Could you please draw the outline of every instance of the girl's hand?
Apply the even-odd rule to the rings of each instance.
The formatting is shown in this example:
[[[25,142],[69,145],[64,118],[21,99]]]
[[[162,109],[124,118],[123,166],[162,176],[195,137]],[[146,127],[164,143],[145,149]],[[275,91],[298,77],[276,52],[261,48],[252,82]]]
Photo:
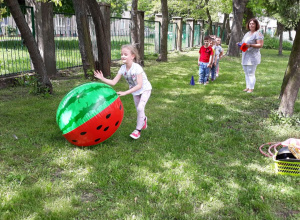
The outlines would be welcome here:
[[[103,74],[101,70],[100,71],[96,70],[94,72],[94,76],[99,79],[101,80],[105,79],[104,78]]]
[[[120,96],[124,96],[127,95],[126,92],[120,91],[116,93]]]

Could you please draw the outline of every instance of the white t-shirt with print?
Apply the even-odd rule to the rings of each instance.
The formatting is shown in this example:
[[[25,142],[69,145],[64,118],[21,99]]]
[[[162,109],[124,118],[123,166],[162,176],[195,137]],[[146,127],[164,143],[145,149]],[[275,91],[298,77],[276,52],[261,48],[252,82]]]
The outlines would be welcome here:
[[[219,59],[219,55],[221,54],[222,51],[223,53],[223,49],[221,45],[217,45],[215,51],[217,59]]]
[[[132,95],[139,95],[143,93],[143,92],[147,90],[151,90],[152,88],[151,84],[147,78],[146,74],[143,69],[140,65],[136,63],[132,63],[132,64],[131,68],[127,71],[126,69],[126,65],[125,64],[121,66],[118,72],[118,74],[119,74],[123,75],[129,85],[129,89],[130,89],[137,85],[137,75],[142,74],[142,78],[143,80],[142,84],[142,88],[132,93]]]

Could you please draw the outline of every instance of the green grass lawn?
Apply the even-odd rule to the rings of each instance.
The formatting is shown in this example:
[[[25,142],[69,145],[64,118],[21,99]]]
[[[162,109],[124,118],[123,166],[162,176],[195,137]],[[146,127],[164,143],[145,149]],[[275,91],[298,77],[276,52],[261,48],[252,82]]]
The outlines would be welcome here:
[[[269,142],[281,142],[291,137],[300,138],[299,126],[274,120],[271,113],[278,108],[279,102],[278,98],[283,77],[289,57],[288,51],[279,57],[276,50],[262,50],[262,64],[257,67],[257,83],[254,93],[249,94],[241,91],[246,87],[240,58],[225,57],[220,62],[220,77],[205,86],[189,84],[192,74],[198,81],[198,68],[197,63],[198,49],[188,52],[169,54],[169,61],[165,63],[157,63],[154,56],[145,60],[145,70],[154,89],[146,108],[148,119],[148,129],[143,131],[140,139],[132,140],[128,135],[135,129],[136,113],[131,95],[121,97],[125,110],[123,122],[115,134],[104,142],[92,147],[80,148],[72,145],[64,139],[55,121],[57,107],[64,96],[74,87],[86,82],[82,72],[72,72],[71,76],[53,80],[54,94],[46,97],[30,95],[28,87],[15,87],[0,90],[0,219],[63,219],[187,219],[300,219],[300,177],[279,175],[275,173],[273,160],[262,155],[258,149],[260,145]],[[117,91],[127,90],[128,86],[123,78],[120,83],[113,88]],[[298,99],[295,106],[295,117],[299,119],[300,105]],[[111,72],[116,73],[119,67],[113,67]]]

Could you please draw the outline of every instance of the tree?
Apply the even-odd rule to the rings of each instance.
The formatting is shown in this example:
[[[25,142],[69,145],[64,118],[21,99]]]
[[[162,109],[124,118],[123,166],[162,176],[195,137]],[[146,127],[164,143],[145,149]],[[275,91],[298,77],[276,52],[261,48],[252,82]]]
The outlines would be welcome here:
[[[37,83],[38,91],[36,92],[43,93],[50,93],[50,95],[53,91],[52,85],[46,71],[45,63],[44,63],[37,44],[25,19],[23,15],[19,4],[17,0],[4,0],[10,11],[21,34],[21,36],[27,48],[35,70],[37,75]]]
[[[131,11],[131,35],[132,43],[137,49],[139,53],[139,55],[141,55],[140,46],[139,38],[138,31],[138,20],[137,16],[138,10],[137,11],[138,4],[138,0],[132,0]],[[137,60],[136,62],[141,64],[141,60]]]
[[[294,22],[297,21],[297,16],[299,15],[291,15],[291,13],[294,13],[292,9],[288,13],[285,9],[290,7],[289,5],[294,2],[293,0],[285,2],[281,2],[277,0],[276,1],[272,0],[268,0],[266,1],[261,1],[264,2],[260,5],[266,10],[264,12],[267,17],[272,17],[276,19],[277,21],[277,27],[276,34],[279,38],[279,42],[278,55],[282,55],[282,50],[283,50],[282,46],[283,42],[283,31],[288,31],[291,29],[295,29],[297,25],[298,24]]]
[[[167,49],[168,28],[168,9],[167,0],[161,0],[162,21],[161,29],[162,31],[161,39],[160,41],[161,49],[159,57],[157,60],[157,61],[161,61],[165,62],[167,61],[168,47]]]
[[[205,0],[206,10],[205,8],[206,12],[208,25],[208,35],[211,35],[213,33],[212,30],[212,19],[210,13],[210,11],[208,5],[209,0]]]
[[[279,44],[278,55],[282,55],[283,45],[283,37],[284,25],[278,21],[277,22],[277,31],[279,38]]]
[[[299,22],[297,27],[296,34],[293,45],[288,64],[283,80],[282,87],[281,85],[280,101],[279,112],[286,116],[292,116],[294,111],[294,105],[299,91],[300,85],[300,67],[299,69],[298,65],[300,62],[300,22]]]
[[[246,5],[248,1],[249,0],[233,0],[233,4],[232,2],[233,8],[233,21],[231,30],[231,34],[230,38],[229,45],[227,53],[228,56],[232,56],[239,57],[240,55],[240,51],[236,44],[241,40],[243,36],[242,27],[243,21],[243,17]]]
[[[57,72],[56,65],[55,45],[54,34],[53,11],[53,2],[38,2],[30,0],[30,4],[34,6],[35,10],[36,27],[36,38],[39,49],[45,64],[47,73],[49,77],[55,76]]]
[[[296,101],[300,86],[300,69],[298,64],[300,63],[300,5],[298,0],[292,0],[288,1],[275,1],[278,7],[278,12],[285,21],[289,21],[292,25],[296,24],[296,35],[293,44],[292,50],[290,55],[288,64],[283,80],[281,88],[280,96],[279,97],[280,99],[279,112],[286,116],[292,116],[294,112],[294,106]]]
[[[94,23],[95,29],[97,46],[98,56],[98,62],[95,63],[98,64],[95,68],[102,71],[105,77],[109,77],[110,76],[111,54],[108,39],[111,36],[106,36],[106,31],[105,33],[106,26],[110,25],[110,23],[106,23],[105,20],[104,16],[101,10],[99,5],[96,0],[90,0],[86,2],[88,6]]]
[[[73,3],[75,11],[77,25],[79,44],[80,51],[82,60],[84,73],[86,78],[94,76],[93,75],[94,69],[95,69],[94,58],[92,50],[92,44],[90,35],[90,31],[88,19],[87,14],[87,6],[85,1],[83,0],[73,0]]]
[[[228,13],[224,13],[224,18],[221,30],[220,37],[222,37],[225,32],[226,34],[225,38],[225,42],[228,46],[229,42],[231,29],[230,30],[229,15]],[[225,31],[226,29],[226,33]]]
[[[253,12],[251,7],[249,5],[251,4],[247,4],[245,8],[244,17],[244,19],[246,22],[250,20],[250,19],[255,17],[255,16]],[[242,27],[243,33],[246,33],[248,31],[245,26],[244,24]]]

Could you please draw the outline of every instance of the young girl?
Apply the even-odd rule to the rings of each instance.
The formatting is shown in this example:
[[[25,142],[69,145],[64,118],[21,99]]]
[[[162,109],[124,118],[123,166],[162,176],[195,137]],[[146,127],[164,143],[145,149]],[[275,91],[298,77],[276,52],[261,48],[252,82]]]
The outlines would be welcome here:
[[[219,75],[219,62],[222,57],[223,57],[223,53],[224,51],[221,45],[221,39],[222,38],[218,37],[216,39],[216,58],[217,56],[216,63],[216,77],[220,76]]]
[[[151,94],[152,87],[143,69],[139,64],[135,63],[138,58],[139,60],[139,55],[137,49],[132,45],[123,45],[121,49],[121,59],[124,65],[122,65],[114,79],[111,80],[104,77],[102,72],[97,70],[94,72],[94,76],[102,81],[107,84],[113,86],[120,80],[123,75],[129,85],[129,89],[126,91],[120,91],[116,93],[120,96],[124,96],[132,93],[137,112],[137,123],[136,128],[130,135],[133,139],[137,139],[140,137],[141,131],[147,128],[147,118],[145,115],[145,107],[148,100]]]

